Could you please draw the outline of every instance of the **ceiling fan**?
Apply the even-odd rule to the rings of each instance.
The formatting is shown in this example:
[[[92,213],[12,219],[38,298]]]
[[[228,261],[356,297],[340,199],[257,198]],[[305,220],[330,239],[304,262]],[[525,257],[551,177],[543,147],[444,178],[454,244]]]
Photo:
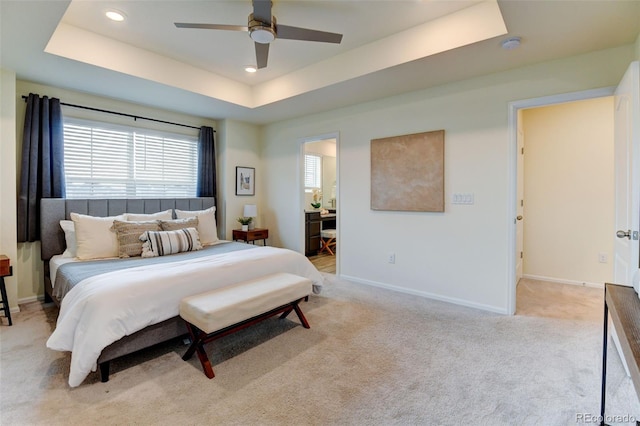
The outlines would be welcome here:
[[[249,36],[254,40],[257,64],[258,69],[267,67],[269,47],[269,43],[277,38],[283,39],[322,42],[339,44],[344,36],[341,34],[321,31],[291,26],[277,24],[275,16],[272,15],[272,4],[271,0],[253,0],[253,13],[248,16],[248,26],[242,26],[218,24],[190,23],[175,23],[176,28],[209,29],[239,31],[249,32]]]

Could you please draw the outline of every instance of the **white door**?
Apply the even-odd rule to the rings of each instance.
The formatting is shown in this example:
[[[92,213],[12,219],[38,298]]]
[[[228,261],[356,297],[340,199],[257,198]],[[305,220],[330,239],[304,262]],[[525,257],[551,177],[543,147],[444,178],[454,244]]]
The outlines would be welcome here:
[[[516,286],[523,274],[523,261],[524,239],[523,224],[524,204],[524,132],[522,128],[522,110],[518,110],[517,129],[517,164],[516,215],[516,251],[515,255],[516,263]]]
[[[615,191],[615,230],[616,234],[614,245],[614,283],[632,286],[634,282],[634,275],[638,272],[639,264],[639,256],[638,233],[640,229],[640,130],[640,99],[639,82],[640,78],[639,65],[637,61],[630,65],[615,92],[614,111]]]
[[[615,92],[614,109],[615,191],[615,227],[616,236],[614,240],[614,283],[637,287],[639,264],[640,260],[639,256],[638,233],[640,229],[640,207],[639,203],[640,175],[640,78],[639,65],[637,61],[630,65]],[[622,352],[616,330],[612,325],[611,330],[613,339],[628,376],[630,375],[627,363]]]

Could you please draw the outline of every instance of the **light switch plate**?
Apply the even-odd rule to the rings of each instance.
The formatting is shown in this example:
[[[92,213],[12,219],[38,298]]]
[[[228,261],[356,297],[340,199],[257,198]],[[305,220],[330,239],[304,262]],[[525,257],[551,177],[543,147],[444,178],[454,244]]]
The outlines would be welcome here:
[[[475,196],[474,193],[453,193],[452,198],[452,203],[455,204],[463,204],[470,205],[474,204],[475,200]]]

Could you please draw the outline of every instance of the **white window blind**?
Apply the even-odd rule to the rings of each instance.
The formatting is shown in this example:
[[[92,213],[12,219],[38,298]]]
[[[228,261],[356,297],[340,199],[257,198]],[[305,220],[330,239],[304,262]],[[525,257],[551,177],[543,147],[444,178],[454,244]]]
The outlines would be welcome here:
[[[181,135],[69,118],[65,118],[64,129],[64,155],[67,198],[142,198],[165,197],[192,197],[196,195],[197,175],[197,137]]]
[[[321,156],[314,154],[305,154],[305,160],[304,164],[305,170],[305,189],[308,193],[314,189],[321,189],[322,171],[322,165],[321,167],[322,160]]]

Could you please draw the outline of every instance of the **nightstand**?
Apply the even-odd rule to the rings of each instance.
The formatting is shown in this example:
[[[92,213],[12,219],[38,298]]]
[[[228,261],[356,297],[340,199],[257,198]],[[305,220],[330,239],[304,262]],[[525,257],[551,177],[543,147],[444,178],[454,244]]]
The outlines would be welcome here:
[[[233,241],[241,240],[247,243],[251,242],[254,245],[256,240],[262,240],[265,247],[267,245],[266,240],[268,237],[268,229],[264,228],[256,228],[252,230],[244,231],[237,229],[233,230]]]
[[[4,315],[8,320],[10,327],[12,324],[12,322],[9,305],[4,278],[4,277],[8,276],[12,276],[12,266],[10,266],[10,260],[4,255],[0,255],[0,295],[2,298],[0,301],[1,306],[0,311],[4,311]]]

